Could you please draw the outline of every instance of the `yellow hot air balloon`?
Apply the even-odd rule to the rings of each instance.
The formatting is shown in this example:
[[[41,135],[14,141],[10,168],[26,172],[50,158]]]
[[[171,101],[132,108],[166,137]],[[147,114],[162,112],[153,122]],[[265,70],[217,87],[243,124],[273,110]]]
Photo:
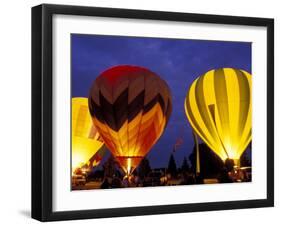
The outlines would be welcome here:
[[[167,124],[171,111],[171,98],[169,89],[164,80],[154,73],[144,68],[135,66],[124,65],[111,68],[107,70],[97,77],[91,89],[89,99],[89,108],[95,125],[103,139],[106,145],[127,175],[130,175],[139,164],[144,157],[161,136]]]
[[[244,152],[251,140],[252,116],[252,102],[251,97],[252,83],[251,76],[247,71],[231,68],[223,68],[215,70],[211,70],[197,78],[190,87],[185,100],[185,109],[187,117],[193,129],[199,136],[222,160],[233,159],[235,164],[239,166],[239,160],[243,152]]]
[[[104,143],[101,138],[99,134],[93,124],[91,116],[89,112],[88,105],[88,98],[72,98],[72,173],[77,168],[87,164],[91,157],[96,154],[96,152],[100,150]]]

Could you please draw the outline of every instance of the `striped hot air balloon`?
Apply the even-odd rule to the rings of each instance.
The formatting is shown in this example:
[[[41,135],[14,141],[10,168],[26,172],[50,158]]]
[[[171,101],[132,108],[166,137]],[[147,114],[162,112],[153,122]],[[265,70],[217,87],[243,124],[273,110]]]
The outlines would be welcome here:
[[[77,168],[82,166],[86,164],[93,155],[101,149],[104,144],[97,130],[94,126],[92,122],[91,116],[89,112],[88,105],[88,98],[72,98],[72,173]]]
[[[252,85],[251,76],[247,71],[230,68],[221,68],[223,69],[212,70],[202,75],[193,82],[187,94],[185,101],[185,109],[187,117],[193,129],[200,137],[222,160],[233,159],[238,166],[240,157],[247,147],[251,140],[252,116],[252,112],[251,89]]]
[[[105,71],[97,77],[90,91],[89,100],[89,108],[95,125],[103,139],[106,145],[125,172],[127,176],[135,169],[143,158],[160,137],[163,132],[169,118],[172,109],[170,92],[166,83],[156,74],[144,68],[135,66],[124,65],[111,68]]]

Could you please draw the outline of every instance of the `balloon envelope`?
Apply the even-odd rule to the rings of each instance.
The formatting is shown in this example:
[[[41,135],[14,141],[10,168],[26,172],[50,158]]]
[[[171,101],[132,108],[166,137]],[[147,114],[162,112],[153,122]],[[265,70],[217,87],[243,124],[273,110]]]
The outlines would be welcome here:
[[[251,140],[252,116],[252,112],[251,89],[252,85],[251,76],[247,71],[230,68],[221,68],[223,69],[212,70],[202,75],[193,82],[187,94],[185,102],[185,109],[187,117],[193,129],[208,146],[223,160],[228,158],[238,161],[241,155],[245,150]]]
[[[98,166],[105,155],[107,151],[107,149],[105,145],[103,145],[90,159],[88,163],[88,164],[90,167],[94,167]]]
[[[80,167],[88,162],[91,157],[103,146],[103,142],[92,122],[88,107],[88,98],[72,98],[72,172],[78,167]]]
[[[95,125],[106,145],[128,176],[135,169],[144,156],[146,155],[162,134],[169,118],[172,109],[171,102],[171,97],[169,89],[166,83],[156,74],[144,68],[133,66],[125,65],[111,68],[102,73],[95,81],[91,89],[89,99],[89,108]]]

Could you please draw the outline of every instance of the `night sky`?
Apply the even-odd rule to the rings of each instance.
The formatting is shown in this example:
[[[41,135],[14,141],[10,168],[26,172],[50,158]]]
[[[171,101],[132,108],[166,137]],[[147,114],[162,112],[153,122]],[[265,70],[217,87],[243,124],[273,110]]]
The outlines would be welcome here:
[[[154,168],[167,166],[170,155],[172,153],[174,144],[179,137],[184,140],[183,144],[178,148],[174,154],[178,167],[181,166],[184,156],[188,157],[191,152],[194,145],[191,128],[186,117],[184,110],[184,100],[189,87],[196,78],[209,70],[224,67],[232,67],[245,70],[251,73],[251,43],[241,42],[230,42],[199,40],[130,37],[116,36],[88,35],[72,34],[71,38],[72,64],[72,97],[87,97],[92,83],[99,74],[110,67],[123,64],[135,65],[145,67],[154,72],[167,82],[172,93],[173,110],[169,121],[165,131],[154,147],[152,148],[147,157],[150,161],[150,165]]]

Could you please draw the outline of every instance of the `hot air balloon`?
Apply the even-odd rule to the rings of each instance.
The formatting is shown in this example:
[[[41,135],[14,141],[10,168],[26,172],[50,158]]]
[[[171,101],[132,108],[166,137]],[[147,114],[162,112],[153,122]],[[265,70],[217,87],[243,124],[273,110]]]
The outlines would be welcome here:
[[[105,145],[104,145],[89,159],[88,164],[90,167],[94,167],[98,166],[105,155],[105,154],[107,151],[107,149]]]
[[[88,105],[88,98],[72,98],[72,173],[75,169],[87,164],[91,157],[97,153],[101,149],[104,144],[99,134],[93,124],[91,116],[89,112]]]
[[[161,136],[167,124],[172,109],[170,92],[168,86],[159,76],[145,68],[134,66],[125,65],[111,68],[105,71],[97,77],[91,88],[89,98],[89,108],[95,125],[106,145],[120,165],[126,174],[128,177]]]
[[[252,85],[251,76],[247,71],[230,68],[222,68],[215,70],[211,70],[197,78],[190,87],[185,100],[185,109],[187,117],[194,131],[222,160],[232,159],[237,166],[239,166],[239,160],[243,152],[244,152],[251,140],[252,114],[251,87]]]

